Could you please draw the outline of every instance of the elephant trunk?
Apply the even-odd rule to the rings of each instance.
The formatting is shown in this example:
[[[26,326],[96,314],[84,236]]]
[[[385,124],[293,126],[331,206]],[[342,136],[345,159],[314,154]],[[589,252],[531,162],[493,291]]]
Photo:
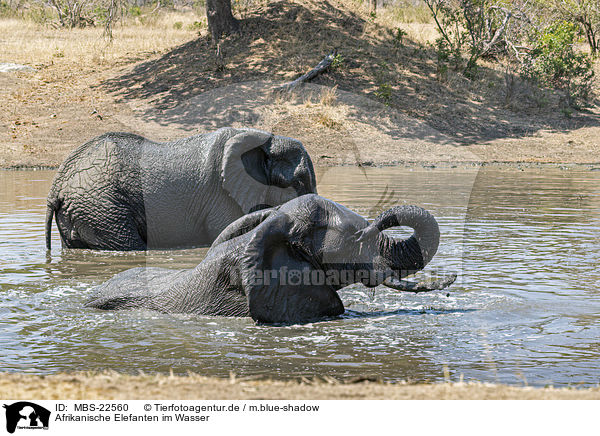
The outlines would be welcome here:
[[[407,226],[414,229],[413,235],[406,239],[402,240],[379,233],[377,241],[379,254],[383,260],[382,268],[391,269],[396,276],[405,277],[423,269],[431,260],[437,251],[440,236],[438,224],[434,217],[426,210],[416,206],[398,206],[388,210],[377,217],[371,225],[380,232],[391,227],[400,226]]]

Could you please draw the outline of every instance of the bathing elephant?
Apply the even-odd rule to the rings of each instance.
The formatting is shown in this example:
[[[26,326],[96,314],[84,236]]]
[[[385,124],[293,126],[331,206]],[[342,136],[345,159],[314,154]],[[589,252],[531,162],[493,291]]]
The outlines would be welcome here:
[[[108,133],[83,144],[66,159],[57,172],[47,200],[46,231],[46,246],[50,249],[50,233],[54,215],[64,247],[115,250],[135,250],[177,248],[210,245],[226,226],[245,214],[263,208],[279,205],[300,195],[316,192],[315,172],[310,158],[300,141],[252,129],[223,128],[213,132],[166,143],[157,143],[134,134],[122,133]]]
[[[430,213],[416,206],[398,206],[385,211],[370,224],[363,217],[341,205],[314,194],[296,198],[278,207],[257,211],[240,218],[225,229],[210,248],[205,258],[196,268],[189,270],[172,270],[161,268],[134,268],[121,273],[99,286],[87,306],[102,309],[144,308],[171,313],[190,313],[221,316],[249,316],[259,323],[291,323],[306,322],[343,314],[344,307],[337,291],[357,281],[371,288],[382,283],[396,289],[417,292],[430,289],[401,280],[406,276],[424,268],[437,251],[439,239],[438,223]],[[393,226],[409,226],[415,230],[411,237],[400,241],[381,232]],[[433,288],[446,287],[448,282]]]

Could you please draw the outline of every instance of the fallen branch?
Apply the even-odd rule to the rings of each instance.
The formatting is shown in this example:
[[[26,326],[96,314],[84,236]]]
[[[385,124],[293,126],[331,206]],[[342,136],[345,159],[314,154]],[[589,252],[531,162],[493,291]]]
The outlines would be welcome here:
[[[313,79],[320,74],[326,71],[331,65],[338,51],[334,50],[322,59],[316,67],[311,70],[305,74],[291,82],[289,82],[283,85],[279,86],[276,90],[290,92],[302,84],[309,81]]]
[[[457,276],[456,274],[451,274],[445,278],[435,281],[428,282],[424,281],[416,283],[404,280],[400,280],[393,278],[389,278],[384,281],[383,284],[388,287],[398,291],[418,293],[423,292],[427,292],[444,289],[451,285],[456,280]]]

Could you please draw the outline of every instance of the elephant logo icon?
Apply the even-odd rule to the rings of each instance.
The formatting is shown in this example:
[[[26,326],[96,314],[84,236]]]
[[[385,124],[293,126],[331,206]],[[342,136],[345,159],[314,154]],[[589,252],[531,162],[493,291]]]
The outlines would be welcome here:
[[[6,428],[9,433],[14,433],[17,428],[22,429],[48,429],[50,416],[51,412],[43,407],[31,402],[22,401],[7,405],[2,405],[6,410]]]

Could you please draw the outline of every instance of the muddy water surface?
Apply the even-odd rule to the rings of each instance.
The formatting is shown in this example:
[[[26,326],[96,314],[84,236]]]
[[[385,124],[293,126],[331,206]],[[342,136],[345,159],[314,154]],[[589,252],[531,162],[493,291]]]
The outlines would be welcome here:
[[[48,256],[44,247],[45,198],[54,173],[50,171],[0,171],[0,371],[19,371],[45,374],[62,371],[111,369],[123,372],[195,372],[206,375],[228,376],[231,370],[237,374],[288,378],[327,374],[335,377],[374,376],[388,380],[441,381],[445,378],[537,385],[597,385],[600,378],[600,172],[586,170],[534,169],[425,169],[344,167],[318,170],[319,193],[372,218],[392,204],[418,204],[431,210],[438,218],[442,233],[441,248],[427,271],[458,272],[459,280],[448,292],[413,295],[382,288],[371,290],[356,286],[340,292],[348,311],[341,319],[304,325],[283,327],[255,326],[251,320],[163,314],[142,310],[105,312],[82,307],[95,286],[122,270],[142,265],[188,268],[202,260],[206,249],[136,253],[77,251],[62,251],[56,227],[52,234],[53,248]],[[407,233],[401,229],[391,232],[399,236]]]

